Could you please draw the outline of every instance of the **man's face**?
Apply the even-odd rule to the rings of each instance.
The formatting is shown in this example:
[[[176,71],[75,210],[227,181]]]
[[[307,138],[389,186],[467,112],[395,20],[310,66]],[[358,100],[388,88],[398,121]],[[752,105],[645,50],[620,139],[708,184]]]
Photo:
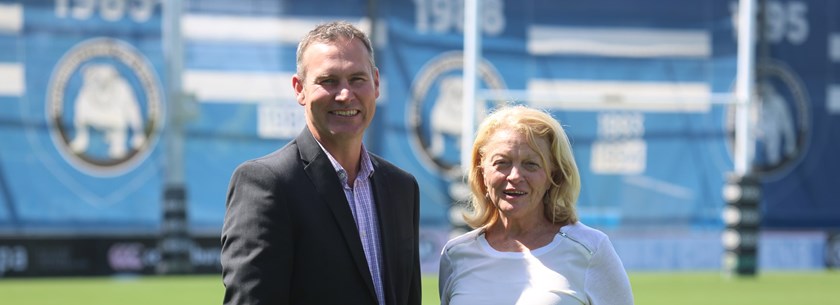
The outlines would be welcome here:
[[[358,39],[349,40],[343,39],[333,43],[319,42],[311,44],[302,55],[302,68],[305,78],[295,74],[292,81],[298,103],[305,107],[307,126],[318,141],[325,145],[335,144],[351,140],[361,140],[374,115],[376,99],[379,95],[379,77],[378,70],[372,67],[364,44]]]

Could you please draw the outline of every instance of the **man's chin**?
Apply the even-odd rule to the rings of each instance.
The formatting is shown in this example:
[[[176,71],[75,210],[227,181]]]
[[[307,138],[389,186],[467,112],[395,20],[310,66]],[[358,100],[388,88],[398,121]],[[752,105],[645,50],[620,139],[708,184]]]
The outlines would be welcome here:
[[[357,127],[355,128],[334,128],[329,131],[329,136],[337,140],[343,140],[348,139],[359,138],[363,137],[365,129],[363,128]]]

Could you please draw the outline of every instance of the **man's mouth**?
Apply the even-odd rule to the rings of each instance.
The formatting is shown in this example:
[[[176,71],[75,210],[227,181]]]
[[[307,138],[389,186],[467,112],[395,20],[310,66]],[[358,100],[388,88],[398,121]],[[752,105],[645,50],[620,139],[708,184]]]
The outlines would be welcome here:
[[[333,114],[340,116],[348,117],[357,115],[360,112],[357,110],[336,110],[331,112]]]

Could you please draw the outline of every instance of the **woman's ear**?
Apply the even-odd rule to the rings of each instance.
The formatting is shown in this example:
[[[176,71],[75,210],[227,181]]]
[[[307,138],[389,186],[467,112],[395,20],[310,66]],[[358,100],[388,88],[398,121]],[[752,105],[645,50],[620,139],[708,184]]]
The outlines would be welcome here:
[[[560,168],[555,168],[557,169],[554,169],[551,176],[552,176],[552,181],[558,186],[562,185],[565,179],[562,171]]]

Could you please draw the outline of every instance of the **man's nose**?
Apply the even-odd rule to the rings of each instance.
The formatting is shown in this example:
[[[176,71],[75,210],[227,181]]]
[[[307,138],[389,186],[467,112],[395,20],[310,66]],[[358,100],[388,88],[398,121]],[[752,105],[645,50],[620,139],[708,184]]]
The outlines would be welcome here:
[[[351,92],[349,88],[346,86],[341,86],[336,94],[335,99],[338,101],[349,101],[351,96]]]

